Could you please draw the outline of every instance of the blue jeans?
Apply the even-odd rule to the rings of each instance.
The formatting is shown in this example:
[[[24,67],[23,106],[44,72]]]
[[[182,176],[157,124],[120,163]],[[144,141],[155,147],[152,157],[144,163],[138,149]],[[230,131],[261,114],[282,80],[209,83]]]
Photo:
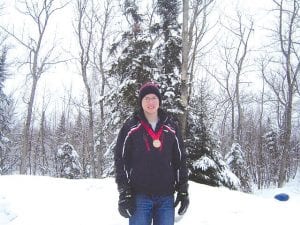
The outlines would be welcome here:
[[[155,196],[139,194],[135,196],[136,208],[135,212],[132,217],[129,218],[129,225],[151,225],[153,219],[153,225],[174,225],[175,210],[174,207],[174,195],[162,196]]]

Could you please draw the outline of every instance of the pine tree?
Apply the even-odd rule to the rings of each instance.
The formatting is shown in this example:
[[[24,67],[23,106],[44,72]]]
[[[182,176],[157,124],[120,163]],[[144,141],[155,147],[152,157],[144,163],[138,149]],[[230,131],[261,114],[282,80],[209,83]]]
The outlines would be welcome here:
[[[266,128],[266,132],[263,137],[263,144],[264,152],[266,152],[266,156],[268,164],[269,178],[271,183],[276,184],[277,184],[278,180],[279,172],[279,168],[278,166],[280,161],[280,157],[279,136],[280,136],[272,126],[272,122],[271,122],[270,118],[268,118]]]
[[[6,136],[6,135],[9,131],[9,119],[7,114],[7,110],[6,110],[8,106],[10,101],[8,97],[6,95],[3,90],[4,88],[4,82],[7,76],[6,67],[6,62],[7,48],[4,47],[1,52],[0,59],[0,174],[5,174],[10,166],[9,165],[9,154],[10,150],[8,144],[9,144],[9,140]]]
[[[64,143],[57,151],[57,155],[59,166],[58,165],[59,171],[59,176],[65,178],[72,179],[76,179],[81,178],[82,170],[79,160],[79,157],[77,153],[72,145],[68,143]]]
[[[80,162],[82,166],[82,172],[83,172],[82,176],[86,178],[91,176],[91,165],[89,161],[89,157],[87,151],[87,145],[88,147],[87,139],[88,127],[87,120],[84,116],[80,110],[79,110],[75,124],[72,128],[71,135],[72,133],[71,139],[71,143],[75,146],[80,157]]]
[[[207,102],[208,100],[208,94],[204,91],[207,89],[201,86],[199,96],[191,100],[191,109],[189,113],[187,135],[186,146],[188,154],[188,166],[190,173],[189,177],[192,181],[213,186],[224,186],[233,189],[239,189],[239,180],[230,170],[227,164],[223,160],[219,151],[219,143],[212,132],[209,123]]]
[[[178,22],[179,12],[180,6],[180,2],[176,0],[157,0],[157,12],[161,20],[155,25],[156,29],[160,32],[162,37],[159,41],[158,47],[155,50],[156,59],[159,73],[158,81],[161,85],[164,103],[164,107],[176,117],[181,111],[180,96],[180,85],[181,59],[182,45],[181,28]]]
[[[228,165],[231,170],[240,180],[240,182],[241,190],[245,192],[251,192],[250,175],[248,171],[245,159],[245,157],[240,145],[237,143],[233,143],[231,149],[227,154],[225,157]]]
[[[5,48],[3,49],[2,49],[0,57],[0,129],[0,135],[3,135],[4,132],[8,130],[8,118],[6,114],[5,113],[5,109],[8,104],[9,104],[9,100],[7,96],[5,94],[3,90],[4,88],[4,84],[6,77],[7,79],[6,65],[6,61],[7,49]]]
[[[146,81],[153,80],[153,70],[155,67],[155,62],[149,51],[152,42],[151,41],[146,30],[143,30],[142,25],[143,21],[142,16],[138,12],[138,7],[135,3],[135,1],[125,0],[123,10],[131,29],[124,33],[121,40],[113,45],[110,53],[119,54],[117,61],[112,66],[109,74],[119,81],[119,89],[114,94],[111,99],[111,101],[116,107],[113,113],[117,111],[122,114],[118,115],[123,119],[127,117],[129,112],[136,108],[137,108],[137,89]],[[119,110],[121,105],[122,112]]]
[[[66,130],[66,120],[65,115],[66,114],[62,113],[59,123],[59,124],[56,131],[57,143],[57,145],[60,145],[67,141]]]
[[[125,0],[124,5],[124,12],[131,29],[122,35],[122,40],[113,45],[112,53],[121,48],[120,55],[115,64],[113,64],[110,74],[115,77],[120,82],[119,89],[111,100],[117,107],[117,111],[122,106],[122,113],[116,117],[123,119],[128,116],[127,112],[137,108],[137,91],[142,83],[151,80],[159,82],[163,98],[163,106],[170,112],[176,114],[180,113],[180,81],[181,59],[181,43],[182,43],[180,26],[178,22],[180,3],[176,0],[169,1],[161,0],[157,1],[157,16],[152,20],[157,20],[152,23],[149,29],[144,27],[145,22],[142,15],[138,13],[139,9],[135,1]]]

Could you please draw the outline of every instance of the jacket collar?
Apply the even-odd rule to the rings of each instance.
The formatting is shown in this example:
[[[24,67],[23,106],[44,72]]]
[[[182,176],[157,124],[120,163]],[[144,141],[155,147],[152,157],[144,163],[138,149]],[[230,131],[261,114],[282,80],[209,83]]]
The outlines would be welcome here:
[[[165,124],[169,117],[168,116],[163,110],[159,108],[158,111],[158,116],[159,120],[158,122],[159,126],[161,124]],[[138,119],[138,120],[142,120],[148,123],[147,119],[146,118],[142,109],[139,110],[134,113],[134,117]],[[159,127],[158,125],[157,127]]]

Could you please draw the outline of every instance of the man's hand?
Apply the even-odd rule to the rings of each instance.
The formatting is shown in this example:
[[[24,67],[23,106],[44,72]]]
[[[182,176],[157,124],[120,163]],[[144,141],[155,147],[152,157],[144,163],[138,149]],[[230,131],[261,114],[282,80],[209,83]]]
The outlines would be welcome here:
[[[174,205],[176,207],[180,202],[180,207],[178,211],[178,213],[179,215],[183,215],[187,210],[189,205],[189,200],[188,193],[186,192],[178,192],[177,195]]]
[[[130,190],[128,189],[126,189],[122,190],[121,188],[120,192],[118,204],[118,208],[119,212],[123,217],[128,218],[132,216],[135,210],[135,207],[134,198]]]

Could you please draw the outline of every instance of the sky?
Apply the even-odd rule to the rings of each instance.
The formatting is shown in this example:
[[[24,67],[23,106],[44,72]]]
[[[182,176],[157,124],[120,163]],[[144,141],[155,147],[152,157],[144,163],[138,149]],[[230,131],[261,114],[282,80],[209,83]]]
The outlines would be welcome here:
[[[128,224],[127,220],[119,215],[117,208],[118,195],[117,188],[113,178],[95,179],[83,179],[75,180],[36,176],[9,175],[5,176],[0,176],[0,225],[95,225],[121,225]],[[291,181],[282,188],[272,188],[261,190],[255,190],[253,194],[248,194],[236,191],[232,191],[222,187],[214,187],[190,182],[189,197],[190,195],[190,205],[188,210],[184,216],[175,215],[176,225],[262,225],[266,224],[279,225],[287,224],[290,225],[299,225],[300,189],[300,174],[298,173],[295,179]],[[289,201],[279,201],[274,198],[275,194],[285,193],[289,195]]]

